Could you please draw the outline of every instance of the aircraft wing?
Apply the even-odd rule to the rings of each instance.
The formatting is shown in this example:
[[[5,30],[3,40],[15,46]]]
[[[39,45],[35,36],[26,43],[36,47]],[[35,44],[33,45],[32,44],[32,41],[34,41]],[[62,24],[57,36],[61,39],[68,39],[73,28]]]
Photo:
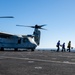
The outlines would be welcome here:
[[[0,32],[0,37],[5,38],[7,38],[11,36],[15,36],[13,35],[8,33]]]

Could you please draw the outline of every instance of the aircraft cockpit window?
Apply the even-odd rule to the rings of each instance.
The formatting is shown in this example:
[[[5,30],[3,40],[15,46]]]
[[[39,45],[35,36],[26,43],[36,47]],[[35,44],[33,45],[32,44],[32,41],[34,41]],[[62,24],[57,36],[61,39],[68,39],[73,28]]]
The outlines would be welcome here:
[[[28,39],[27,38],[23,38],[23,41],[24,43],[28,41]]]

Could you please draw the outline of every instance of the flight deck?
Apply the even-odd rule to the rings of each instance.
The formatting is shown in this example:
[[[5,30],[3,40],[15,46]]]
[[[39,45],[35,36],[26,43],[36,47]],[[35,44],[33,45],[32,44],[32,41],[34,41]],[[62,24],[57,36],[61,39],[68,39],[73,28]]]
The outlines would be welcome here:
[[[0,51],[0,75],[75,75],[75,53],[73,52],[62,52],[46,51],[39,51],[37,50],[33,52],[29,51]]]

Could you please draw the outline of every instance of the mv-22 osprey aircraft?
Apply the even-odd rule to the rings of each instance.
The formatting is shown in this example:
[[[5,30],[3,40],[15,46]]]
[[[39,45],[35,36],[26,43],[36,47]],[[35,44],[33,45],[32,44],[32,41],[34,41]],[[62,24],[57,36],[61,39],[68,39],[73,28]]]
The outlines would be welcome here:
[[[12,34],[1,32],[0,33],[0,50],[3,51],[4,51],[4,48],[14,48],[15,51],[18,51],[18,49],[28,49],[32,51],[34,51],[36,47],[40,44],[40,30],[38,29],[43,29],[46,30],[43,28],[42,27],[46,25],[42,25],[28,26],[21,25],[17,25],[15,26],[29,27],[34,28],[34,31],[32,35],[19,35],[21,36]],[[15,18],[11,16],[7,16],[5,17],[0,17],[1,18]]]

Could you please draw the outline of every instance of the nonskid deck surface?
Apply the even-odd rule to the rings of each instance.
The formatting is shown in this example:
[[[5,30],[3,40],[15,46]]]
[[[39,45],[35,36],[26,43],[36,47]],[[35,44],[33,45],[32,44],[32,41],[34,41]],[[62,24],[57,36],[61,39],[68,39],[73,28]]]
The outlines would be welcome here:
[[[36,51],[32,52],[28,51],[0,51],[0,75],[75,75],[75,53],[73,52],[61,52],[45,51]]]

